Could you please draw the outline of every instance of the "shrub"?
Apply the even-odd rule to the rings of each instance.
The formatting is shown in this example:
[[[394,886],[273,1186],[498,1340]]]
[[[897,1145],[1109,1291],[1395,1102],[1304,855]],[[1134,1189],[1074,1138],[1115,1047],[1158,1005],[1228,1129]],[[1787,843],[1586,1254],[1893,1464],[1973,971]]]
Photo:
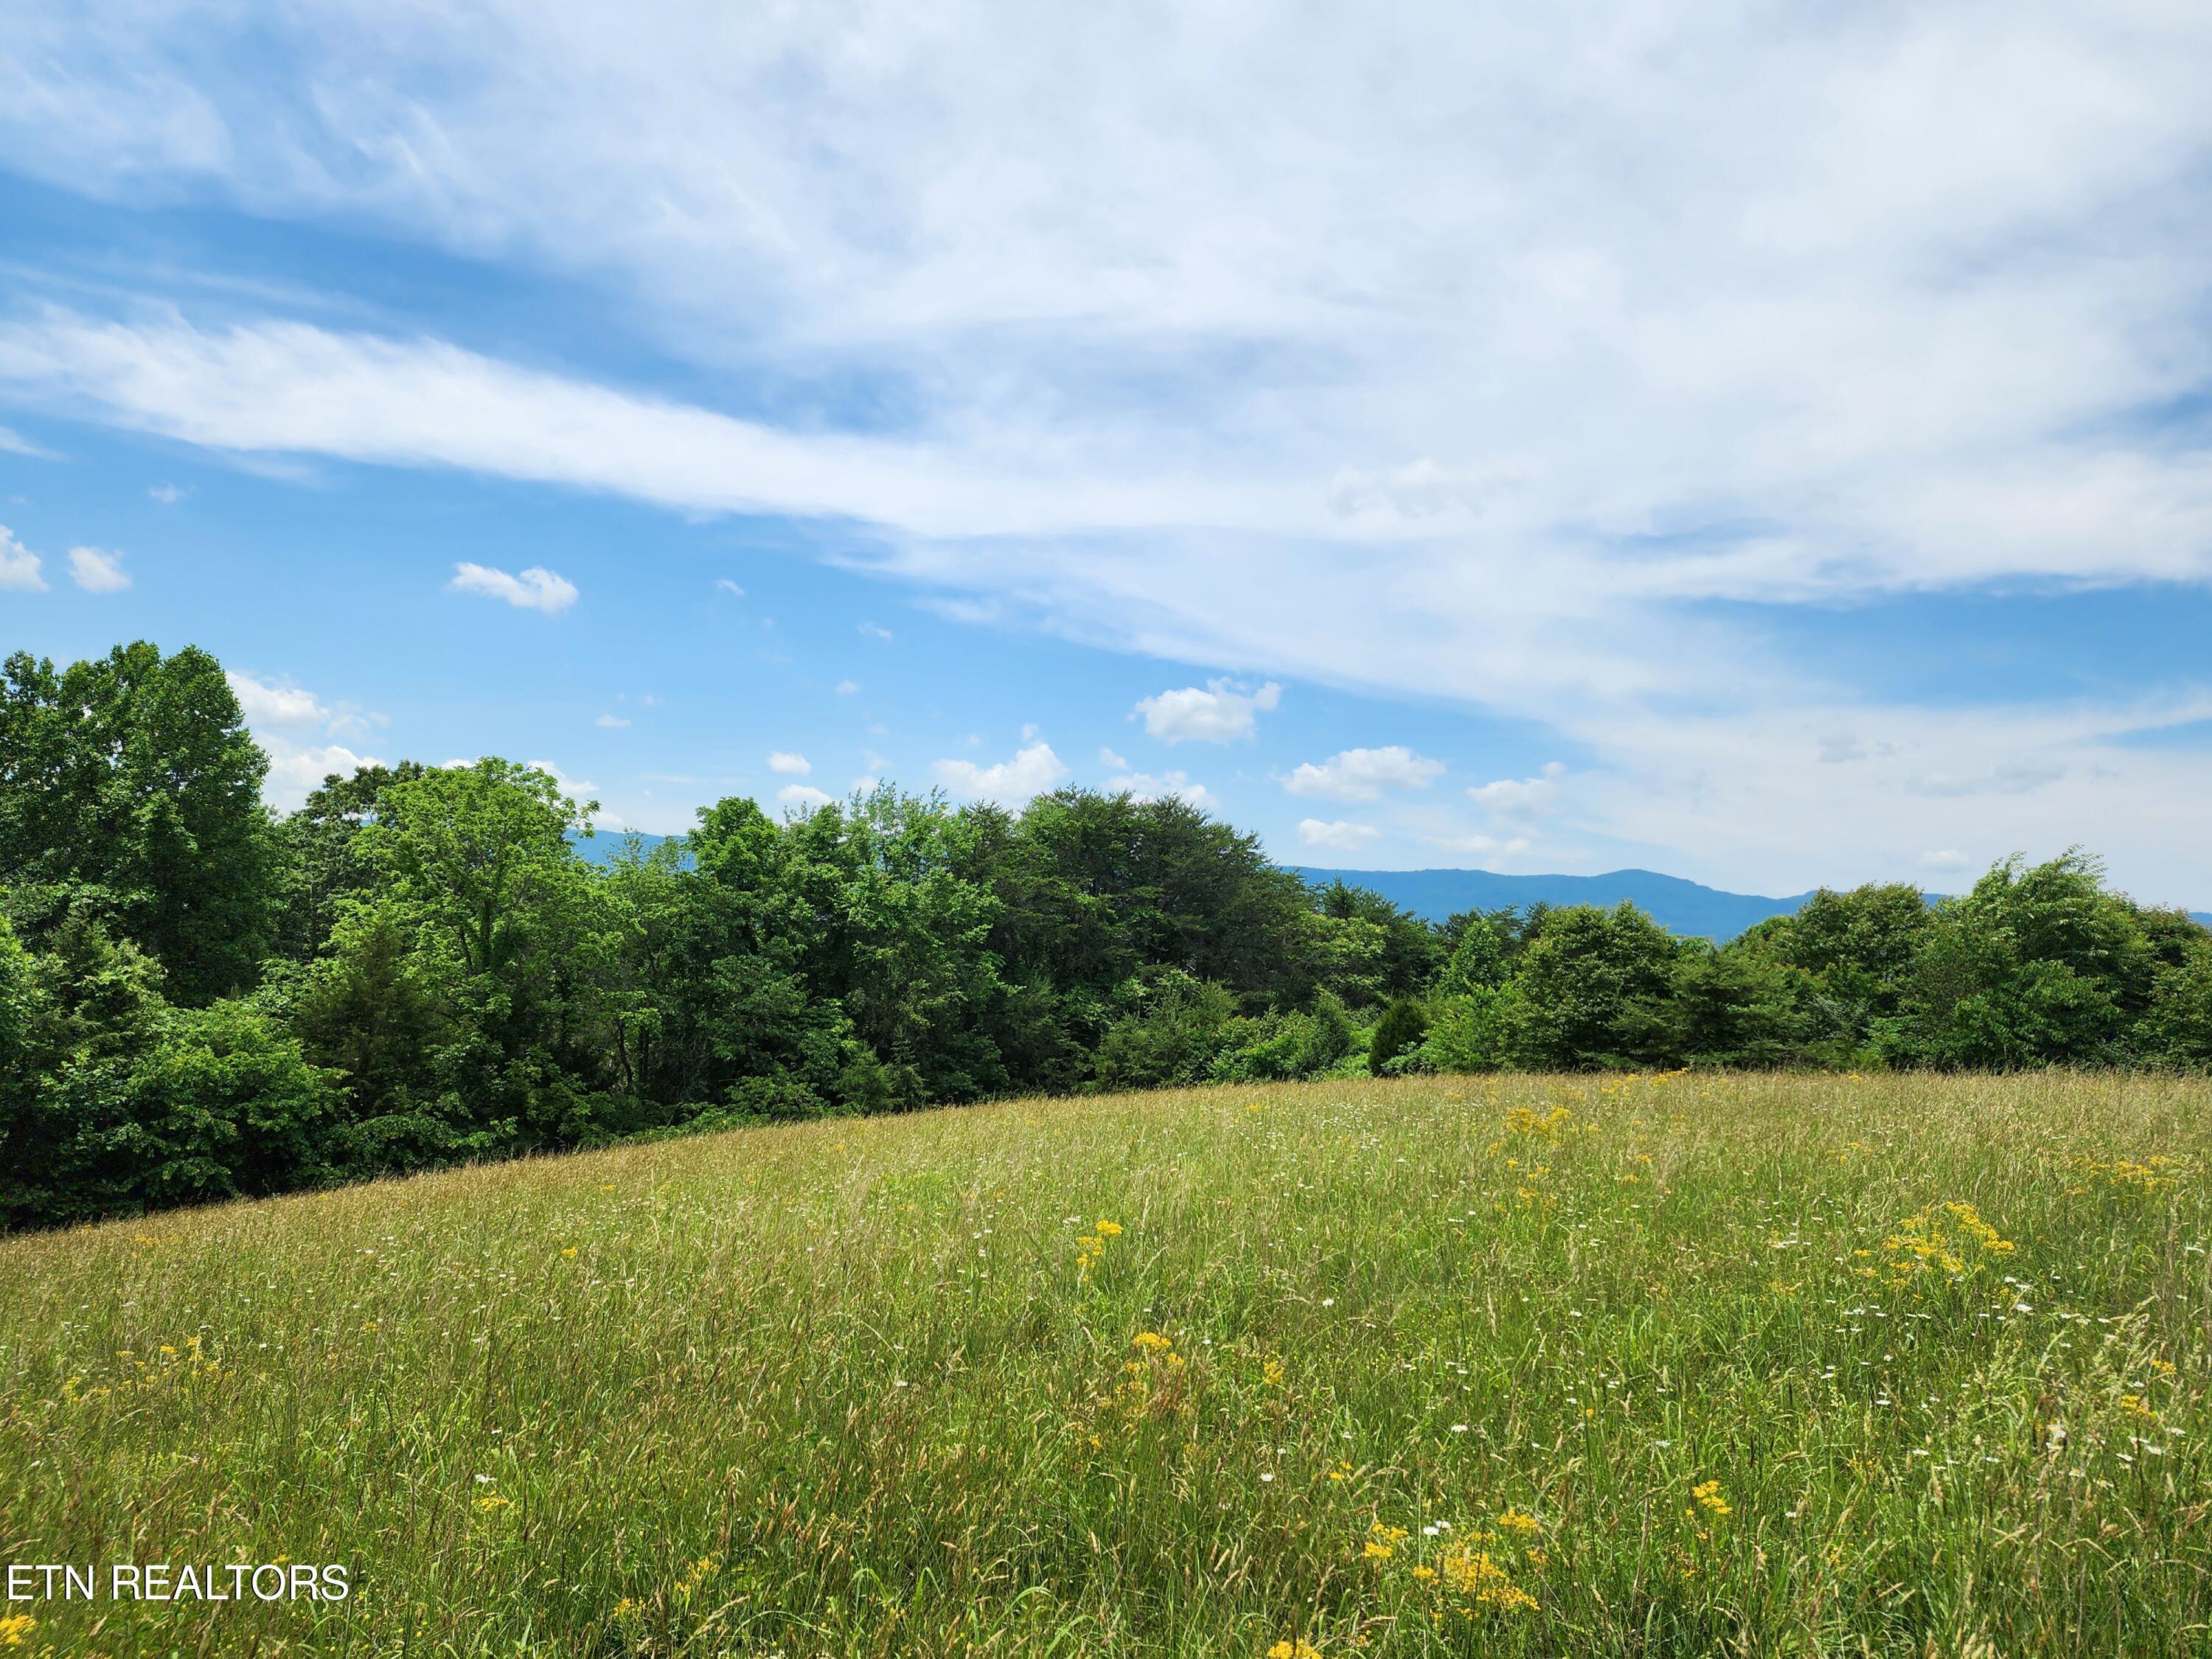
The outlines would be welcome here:
[[[1368,1067],[1372,1073],[1382,1076],[1386,1066],[1419,1048],[1425,1035],[1428,1024],[1427,1012],[1419,1002],[1402,998],[1391,1003],[1384,1011],[1370,1037]]]
[[[1486,988],[1466,994],[1447,998],[1434,1006],[1425,1036],[1417,1053],[1421,1070],[1452,1073],[1498,1071],[1505,1064],[1509,1033],[1519,994],[1510,986]]]

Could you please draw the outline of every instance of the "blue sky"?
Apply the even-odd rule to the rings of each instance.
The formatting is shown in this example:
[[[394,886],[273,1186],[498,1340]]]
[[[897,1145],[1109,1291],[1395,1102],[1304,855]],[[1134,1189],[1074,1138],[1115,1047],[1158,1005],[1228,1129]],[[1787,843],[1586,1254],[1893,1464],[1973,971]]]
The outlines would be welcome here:
[[[605,822],[669,832],[725,792],[799,809],[872,778],[1012,800],[1060,781],[1191,793],[1294,862],[1589,872],[1636,863],[1751,891],[1892,878],[1954,887],[1995,857],[2090,847],[2142,897],[2212,906],[2203,827],[2212,807],[2212,125],[2196,73],[2212,40],[2203,7],[1880,6],[1818,19],[1734,5],[1290,17],[1249,9],[810,8],[791,15],[645,6],[46,6],[33,0],[0,46],[0,641],[62,658],[137,636],[210,646],[234,670],[283,805],[334,764],[495,752],[547,763],[603,801]]]

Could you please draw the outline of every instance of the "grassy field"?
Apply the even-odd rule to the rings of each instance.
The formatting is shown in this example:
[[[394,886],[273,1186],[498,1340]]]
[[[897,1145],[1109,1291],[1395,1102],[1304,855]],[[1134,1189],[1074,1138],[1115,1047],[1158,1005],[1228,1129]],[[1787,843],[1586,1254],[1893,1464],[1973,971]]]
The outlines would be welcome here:
[[[0,1555],[16,1563],[348,1563],[356,1592],[343,1602],[112,1602],[0,1605],[0,1644],[63,1654],[2142,1654],[2212,1653],[2206,1186],[2212,1086],[2122,1077],[1683,1077],[1324,1083],[1000,1106],[732,1133],[119,1224],[0,1244]]]

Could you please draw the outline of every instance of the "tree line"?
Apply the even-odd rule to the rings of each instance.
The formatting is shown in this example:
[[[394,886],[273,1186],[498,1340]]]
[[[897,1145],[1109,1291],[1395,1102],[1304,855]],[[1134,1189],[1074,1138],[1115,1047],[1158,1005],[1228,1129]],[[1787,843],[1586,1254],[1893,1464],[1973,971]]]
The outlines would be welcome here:
[[[17,653],[0,679],[0,1226],[43,1226],[499,1157],[773,1119],[896,1110],[1012,1094],[1497,1067],[2204,1066],[2212,1062],[2212,935],[2181,912],[2146,908],[2105,888],[2091,859],[1996,866],[1966,895],[1931,905],[1908,885],[1827,891],[1724,946],[1674,937],[1630,906],[1468,913],[1430,926],[1364,889],[1309,887],[1244,835],[1182,801],[1063,789],[1013,811],[882,788],[780,821],[734,796],[702,809],[688,836],[586,859],[592,812],[544,772],[494,757],[444,769],[409,763],[330,777],[290,814],[261,805],[267,764],[214,657],[139,642],[64,668]]]

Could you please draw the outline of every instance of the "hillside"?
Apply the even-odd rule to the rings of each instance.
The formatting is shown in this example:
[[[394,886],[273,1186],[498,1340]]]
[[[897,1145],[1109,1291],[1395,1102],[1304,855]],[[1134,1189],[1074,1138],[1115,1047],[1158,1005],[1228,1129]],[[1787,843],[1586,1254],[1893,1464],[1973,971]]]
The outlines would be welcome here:
[[[1794,913],[1809,894],[1775,898],[1729,892],[1654,872],[1630,868],[1589,877],[1553,874],[1502,874],[1477,870],[1361,871],[1293,866],[1306,880],[1321,885],[1337,880],[1370,889],[1423,919],[1437,922],[1464,910],[1588,904],[1608,908],[1626,900],[1674,933],[1724,942],[1768,916]]]
[[[1723,943],[1768,916],[1794,914],[1811,895],[1808,892],[1781,898],[1735,893],[1653,872],[1631,868],[1594,876],[1550,874],[1502,874],[1478,870],[1449,869],[1381,871],[1290,866],[1310,882],[1323,885],[1336,880],[1373,890],[1425,921],[1441,921],[1468,909],[1589,904],[1608,908],[1626,900],[1673,933]],[[2191,911],[2194,921],[2212,928],[2212,912]]]
[[[2191,1650],[2212,1614],[2212,1548],[2197,1520],[2212,1461],[2204,1186],[2212,1085],[2105,1076],[1816,1078],[1700,1076],[1341,1082],[1008,1104],[755,1130],[466,1170],[0,1243],[0,1516],[15,1561],[340,1564],[355,1591],[346,1601],[12,1602],[0,1632],[33,1654],[870,1655],[1270,1656],[2174,1653]]]

